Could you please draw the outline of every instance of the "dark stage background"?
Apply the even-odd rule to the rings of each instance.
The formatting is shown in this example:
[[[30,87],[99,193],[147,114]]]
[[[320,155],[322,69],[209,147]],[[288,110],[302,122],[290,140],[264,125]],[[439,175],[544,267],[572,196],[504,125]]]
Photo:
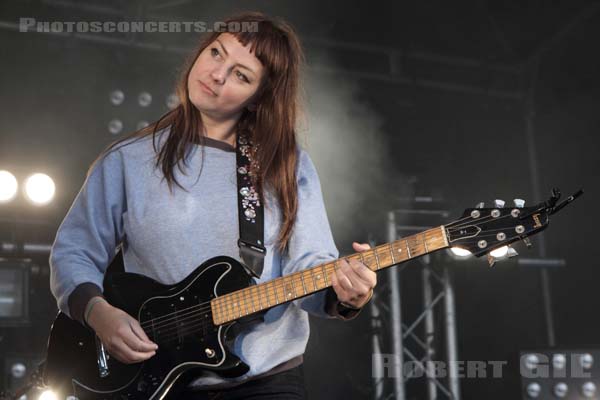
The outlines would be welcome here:
[[[307,55],[305,94],[306,123],[300,132],[319,170],[330,221],[341,253],[350,253],[352,240],[386,242],[386,212],[402,205],[402,198],[423,194],[441,199],[451,214],[449,221],[480,201],[526,199],[528,204],[547,199],[553,186],[569,194],[583,186],[587,194],[554,218],[549,229],[533,239],[534,249],[517,248],[528,257],[538,257],[543,239],[547,257],[566,259],[566,266],[549,270],[552,312],[558,348],[600,348],[598,247],[596,241],[599,161],[597,132],[600,127],[600,55],[600,6],[596,1],[457,2],[253,1],[240,2],[193,1],[22,1],[4,0],[0,5],[0,169],[12,169],[23,177],[31,171],[44,171],[56,179],[57,197],[51,206],[38,210],[21,203],[2,207],[1,241],[17,239],[49,243],[84,179],[88,167],[101,150],[113,140],[134,130],[139,120],[153,121],[168,110],[164,98],[170,93],[179,67],[198,38],[197,33],[166,33],[78,35],[18,32],[19,17],[53,21],[188,20],[216,21],[238,10],[258,10],[288,19],[300,32]],[[503,378],[460,379],[463,399],[520,399],[519,351],[548,346],[539,269],[506,262],[489,269],[484,259],[460,263],[444,258],[438,262],[449,266],[455,289],[459,360],[507,360]],[[347,323],[314,319],[305,364],[309,398],[373,398],[369,311],[365,310],[357,320]],[[22,325],[0,327],[1,383],[6,388],[14,382],[9,373],[13,357],[41,358],[55,307],[49,292],[47,256],[32,256],[36,267],[30,275],[30,319]],[[403,272],[404,311],[411,316],[419,307],[418,263],[412,263]],[[110,105],[108,93],[118,88],[127,95],[123,106]],[[150,107],[137,106],[137,94],[144,90],[154,94]],[[123,131],[115,136],[108,132],[108,122],[116,117],[123,121]],[[416,384],[407,398],[426,398]],[[533,122],[533,142],[528,143],[527,120]],[[540,176],[536,184],[531,168]]]

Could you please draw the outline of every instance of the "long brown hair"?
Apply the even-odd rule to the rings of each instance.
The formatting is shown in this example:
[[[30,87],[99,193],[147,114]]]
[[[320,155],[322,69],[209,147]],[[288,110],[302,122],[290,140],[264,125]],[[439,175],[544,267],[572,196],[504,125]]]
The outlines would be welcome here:
[[[278,251],[285,252],[293,230],[298,207],[296,173],[297,147],[295,126],[299,108],[299,76],[304,57],[298,37],[292,27],[284,21],[272,19],[259,12],[247,12],[229,18],[224,21],[226,25],[258,26],[250,31],[231,32],[243,46],[251,43],[251,50],[266,70],[256,98],[256,110],[250,111],[245,109],[238,121],[237,132],[248,132],[254,145],[254,159],[258,168],[253,169],[254,184],[263,204],[265,204],[264,189],[270,190],[278,201],[282,216],[282,224],[277,240]],[[195,51],[185,63],[175,88],[180,104],[146,127],[113,143],[107,148],[106,153],[125,140],[153,135],[154,148],[157,153],[156,168],[160,168],[171,191],[174,184],[185,190],[176,179],[174,172],[175,165],[182,171],[185,164],[185,159],[192,147],[199,139],[199,133],[203,133],[200,114],[190,100],[187,85],[189,75],[195,61],[203,50],[211,44],[223,32],[213,32],[204,37]],[[170,126],[170,133],[160,150],[156,146],[156,133]]]

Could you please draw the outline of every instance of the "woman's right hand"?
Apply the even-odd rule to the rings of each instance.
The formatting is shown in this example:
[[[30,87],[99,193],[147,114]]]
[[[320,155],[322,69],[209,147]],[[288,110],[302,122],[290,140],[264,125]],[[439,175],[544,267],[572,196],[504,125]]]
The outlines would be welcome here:
[[[149,339],[137,320],[122,310],[109,304],[106,300],[102,299],[95,304],[87,317],[87,323],[96,333],[109,353],[119,361],[126,364],[137,363],[148,359],[155,355],[158,348],[156,344]]]

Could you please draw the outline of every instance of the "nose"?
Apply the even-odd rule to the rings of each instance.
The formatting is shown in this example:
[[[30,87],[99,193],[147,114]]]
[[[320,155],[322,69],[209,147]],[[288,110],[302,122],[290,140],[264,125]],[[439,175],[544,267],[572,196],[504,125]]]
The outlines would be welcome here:
[[[225,82],[226,75],[227,73],[226,69],[224,65],[218,65],[220,66],[215,66],[211,73],[211,77],[214,81],[215,83],[222,84]]]

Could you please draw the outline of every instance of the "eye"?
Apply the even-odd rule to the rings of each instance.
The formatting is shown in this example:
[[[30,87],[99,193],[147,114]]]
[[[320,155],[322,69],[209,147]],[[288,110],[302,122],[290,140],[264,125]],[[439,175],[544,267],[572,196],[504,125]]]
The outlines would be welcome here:
[[[219,55],[219,53],[218,49],[214,48],[211,48],[210,51],[212,56],[215,57]]]
[[[236,71],[236,76],[241,80],[247,82],[245,83],[249,83],[249,81],[247,77],[242,73],[240,71]]]

